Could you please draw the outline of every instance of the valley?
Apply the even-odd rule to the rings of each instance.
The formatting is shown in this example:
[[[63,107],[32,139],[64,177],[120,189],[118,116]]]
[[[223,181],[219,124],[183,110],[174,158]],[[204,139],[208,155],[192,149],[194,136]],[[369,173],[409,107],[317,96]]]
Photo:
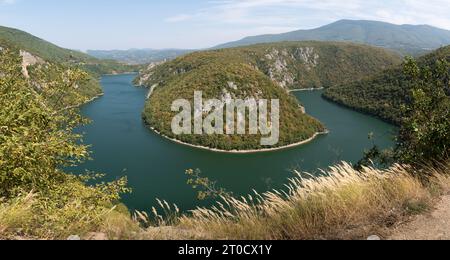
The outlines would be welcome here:
[[[195,51],[193,50],[171,49],[155,50],[157,49],[131,49],[129,50],[88,50],[87,54],[102,60],[113,60],[125,63],[126,64],[140,65],[149,63],[166,61]]]
[[[253,189],[262,193],[276,188],[283,189],[288,179],[295,176],[292,170],[297,169],[319,175],[318,168],[324,169],[340,161],[358,162],[363,151],[372,147],[372,141],[368,139],[369,133],[373,132],[376,144],[384,148],[392,147],[396,128],[377,119],[340,107],[321,98],[322,91],[294,92],[296,98],[305,106],[308,113],[322,122],[330,132],[326,135],[319,136],[313,141],[305,145],[274,152],[242,154],[217,153],[178,144],[165,139],[148,129],[142,121],[141,112],[145,105],[147,89],[134,87],[131,82],[136,75],[104,76],[101,82],[106,95],[82,108],[83,115],[92,119],[93,123],[77,130],[85,134],[84,143],[92,145],[93,159],[73,170],[81,174],[86,168],[98,172],[108,172],[107,180],[113,180],[126,175],[133,192],[124,196],[123,202],[132,209],[147,210],[158,206],[155,198],[163,199],[176,204],[182,210],[189,210],[201,205],[205,206],[213,204],[213,200],[201,201],[197,200],[195,191],[186,183],[187,179],[184,173],[187,169],[201,169],[204,175],[215,181],[221,186],[239,195],[251,194]]]
[[[265,44],[233,49],[199,52],[184,56],[157,66],[152,66],[141,72],[135,82],[148,86],[152,95],[148,98],[143,114],[145,122],[155,131],[167,138],[186,144],[218,151],[233,152],[268,151],[307,143],[319,135],[327,132],[326,126],[304,113],[302,105],[288,92],[294,89],[311,89],[332,88],[337,85],[360,79],[400,63],[400,56],[382,49],[361,45],[341,43],[299,42],[295,43]],[[271,147],[260,145],[262,134],[250,135],[247,130],[239,135],[217,135],[213,134],[200,136],[193,134],[174,134],[171,127],[171,122],[176,113],[170,113],[173,101],[180,99],[193,100],[194,91],[202,91],[206,98],[230,101],[236,99],[251,101],[280,99],[279,141]],[[244,108],[238,116],[248,119]],[[227,132],[224,127],[220,132]]]
[[[276,31],[287,33],[251,36],[212,47],[208,46],[272,28],[234,20],[212,30],[203,31],[204,37],[195,38],[206,24],[204,13],[163,18],[163,26],[140,26],[148,16],[140,16],[139,24],[131,24],[132,19],[124,21],[109,32],[111,20],[96,18],[95,22],[62,36],[58,41],[87,51],[66,49],[21,30],[0,26],[0,239],[270,239],[357,239],[389,237],[396,225],[432,210],[438,200],[450,191],[450,134],[450,31],[427,25],[404,25],[362,20],[340,20],[314,29],[293,31],[279,23]],[[181,48],[137,49],[130,45],[144,46],[149,43],[153,46],[177,46]],[[234,27],[235,22],[244,26],[227,36],[225,27]],[[0,7],[12,9],[23,3],[6,1]],[[427,226],[422,217],[407,228]],[[433,219],[433,230],[448,229]],[[105,21],[104,30],[91,31],[88,27],[99,28]],[[234,1],[219,1],[222,8]],[[192,25],[187,32],[182,28],[184,23]],[[413,236],[406,230],[398,236]],[[46,35],[34,27],[35,35]],[[208,1],[208,5],[217,5],[216,1]],[[448,214],[444,209],[438,216]]]

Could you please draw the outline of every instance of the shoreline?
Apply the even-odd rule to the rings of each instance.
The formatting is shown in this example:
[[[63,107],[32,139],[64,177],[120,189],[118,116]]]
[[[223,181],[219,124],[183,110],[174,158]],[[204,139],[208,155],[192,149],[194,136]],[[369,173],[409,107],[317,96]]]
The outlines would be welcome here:
[[[163,134],[153,127],[148,124],[144,118],[144,121],[148,128],[150,128],[152,131],[165,139],[177,144],[183,145],[189,147],[198,149],[217,153],[230,154],[247,154],[264,153],[285,150],[293,148],[307,144],[313,141],[318,137],[322,135],[326,135],[330,133],[329,129],[323,132],[317,132],[311,137],[305,140],[292,144],[279,147],[271,148],[258,149],[248,150],[224,150],[198,145],[187,143],[174,138],[172,138]]]
[[[281,147],[260,149],[246,150],[224,150],[198,145],[187,143],[174,138],[172,138],[163,134],[153,127],[143,118],[145,125],[155,133],[167,140],[182,145],[211,152],[229,154],[247,154],[262,153],[278,151],[284,150],[288,149],[293,148],[307,144],[315,140],[318,136],[325,135],[329,134],[330,132],[328,129],[323,132],[317,132],[311,137],[307,139],[293,144],[287,145]],[[156,84],[151,86],[148,94],[147,95],[147,100],[150,99],[155,89],[159,86]],[[309,91],[319,90],[321,89],[313,89]],[[306,90],[300,90],[303,91],[308,91]]]
[[[81,108],[81,107],[90,103],[104,96],[104,93],[100,93],[102,94],[99,94],[79,104],[74,105],[63,108],[62,110],[66,110],[71,109]]]
[[[90,103],[104,96],[104,93],[100,93],[102,94],[99,94],[96,96],[88,100],[81,105],[84,105]]]
[[[101,76],[115,76],[124,75],[128,75],[139,74],[139,72],[124,72],[120,73],[113,73],[105,74],[101,74]]]
[[[322,87],[320,88],[316,88],[300,89],[293,89],[287,91],[289,92],[297,92],[312,91],[316,91],[323,90],[326,88]]]

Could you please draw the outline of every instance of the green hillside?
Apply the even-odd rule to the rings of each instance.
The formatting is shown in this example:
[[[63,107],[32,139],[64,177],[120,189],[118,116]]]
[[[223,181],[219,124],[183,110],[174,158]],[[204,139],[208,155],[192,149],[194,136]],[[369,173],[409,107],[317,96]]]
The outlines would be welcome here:
[[[144,117],[146,122],[164,135],[192,144],[224,150],[245,150],[267,148],[260,145],[261,135],[184,135],[176,136],[172,133],[171,124],[172,119],[177,113],[171,112],[171,103],[178,99],[186,99],[193,103],[194,91],[203,91],[205,100],[214,98],[219,99],[226,93],[237,99],[255,98],[276,99],[280,99],[280,141],[276,147],[292,144],[311,138],[315,133],[325,131],[324,127],[316,120],[304,114],[300,108],[296,99],[280,88],[267,77],[259,71],[239,60],[223,62],[221,57],[209,57],[213,59],[203,65],[199,64],[190,71],[177,76],[170,77],[156,89],[154,93],[147,103],[144,112]]]
[[[265,148],[260,145],[261,136],[241,135],[173,135],[170,122],[177,113],[171,111],[171,103],[178,99],[185,99],[193,102],[194,91],[202,91],[205,99],[216,99],[223,100],[228,94],[236,99],[254,98],[259,99],[280,99],[281,105],[280,141],[276,147],[288,145],[306,140],[326,129],[318,121],[303,113],[296,98],[289,94],[287,90],[298,88],[308,88],[331,87],[365,77],[374,72],[382,70],[400,62],[400,58],[396,55],[377,48],[353,44],[339,43],[299,42],[294,43],[266,44],[240,48],[193,53],[142,72],[136,82],[154,89],[152,96],[147,102],[143,115],[146,122],[152,127],[164,135],[191,144],[224,150],[248,150]]]
[[[30,34],[16,29],[0,26],[0,45],[2,46],[6,45],[6,47],[14,47],[25,50],[38,56],[48,61],[63,63],[72,62],[76,63],[83,62],[94,62],[95,59],[87,55],[80,52],[62,48]]]
[[[63,64],[67,66],[78,66],[85,69],[95,76],[103,74],[118,73],[123,72],[136,71],[137,67],[130,66],[109,60],[99,60],[81,52],[62,48],[44,40],[23,31],[11,28],[0,26],[0,46],[15,49],[24,50],[45,60],[50,62]]]
[[[43,64],[38,64],[28,67],[29,79],[33,84],[38,92],[50,88],[55,90],[59,88],[52,83],[58,80],[65,80],[62,76],[67,74],[67,78],[71,77],[69,71],[75,71],[84,74],[84,79],[71,88],[59,89],[59,93],[52,93],[51,95],[43,96],[48,98],[47,102],[55,103],[59,103],[65,106],[77,106],[89,102],[94,98],[102,95],[103,91],[99,83],[98,79],[94,77],[90,74],[78,69],[70,69],[69,67],[56,63],[47,63]]]
[[[253,67],[267,76],[285,89],[327,88],[333,86],[352,82],[401,63],[400,55],[382,49],[358,44],[330,42],[282,42],[284,43],[265,44],[236,48],[202,52],[187,56],[162,65],[142,72],[140,78],[135,82],[144,85],[150,86],[164,80],[173,73],[189,71],[217,59],[222,59],[226,61],[239,61]]]
[[[324,96],[328,99],[357,110],[377,116],[385,120],[396,123],[401,123],[401,107],[411,98],[411,92],[409,88],[402,68],[400,67],[387,70],[374,76],[370,79],[358,81],[353,83],[330,89],[325,92]],[[436,51],[418,59],[419,66],[433,66],[437,60],[444,59],[450,62],[450,45],[439,49]]]
[[[61,74],[65,70],[70,69],[80,69],[87,72],[86,80],[79,83],[76,89],[72,89],[69,93],[65,93],[63,100],[57,100],[62,101],[68,105],[79,105],[72,102],[75,100],[79,100],[87,101],[101,94],[102,90],[98,78],[103,74],[109,74],[138,71],[140,67],[127,65],[109,60],[102,61],[81,52],[62,48],[28,33],[15,29],[0,26],[0,47],[17,53],[21,52],[28,57],[23,57],[23,62],[28,59],[31,63],[26,66],[26,72],[30,78],[37,85],[44,80],[48,82],[52,81],[54,77]]]
[[[308,40],[327,41],[344,41],[349,42],[362,43],[394,50],[404,54],[416,55],[423,54],[441,47],[450,44],[450,31],[426,25],[397,25],[383,22],[371,21],[342,20],[316,29],[308,30],[301,30],[280,34],[254,36],[245,38],[241,40],[217,46],[216,48],[225,48],[264,43],[288,41],[304,41]]]

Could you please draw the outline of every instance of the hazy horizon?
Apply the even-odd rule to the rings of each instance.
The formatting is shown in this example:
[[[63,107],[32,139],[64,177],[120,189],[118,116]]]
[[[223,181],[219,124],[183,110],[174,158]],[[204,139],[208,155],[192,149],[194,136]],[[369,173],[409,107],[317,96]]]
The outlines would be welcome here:
[[[165,49],[204,49],[223,43],[238,40],[244,37],[265,34],[274,34],[303,29],[313,29],[342,19],[359,20],[373,20],[399,24],[425,24],[444,29],[450,30],[450,2],[445,0],[431,0],[426,2],[414,0],[378,1],[349,0],[345,1],[325,0],[320,2],[309,0],[226,0],[204,1],[185,0],[153,1],[135,0],[131,3],[123,0],[71,1],[39,0],[40,5],[36,5],[36,0],[0,0],[0,25],[16,28],[25,31],[63,47],[82,51],[91,50]]]

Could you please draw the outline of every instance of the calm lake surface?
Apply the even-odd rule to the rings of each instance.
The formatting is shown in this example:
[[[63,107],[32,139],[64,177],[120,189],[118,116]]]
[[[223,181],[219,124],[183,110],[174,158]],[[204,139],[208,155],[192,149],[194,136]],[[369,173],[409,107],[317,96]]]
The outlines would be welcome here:
[[[136,75],[119,75],[115,76],[104,76],[101,81],[105,93],[103,97],[83,107],[82,112],[85,116],[93,120],[92,124],[81,129],[85,134],[84,143],[92,145],[93,160],[87,162],[73,171],[82,172],[86,169],[107,174],[107,180],[113,180],[121,176],[128,176],[129,185],[133,190],[132,194],[124,196],[123,202],[131,209],[147,210],[156,204],[156,197],[176,204],[183,210],[189,210],[209,202],[200,202],[196,200],[196,193],[186,183],[185,169],[201,169],[203,175],[217,181],[219,185],[239,195],[249,194],[254,189],[260,192],[281,188],[287,183],[287,179],[293,176],[292,169],[298,169],[316,174],[318,168],[325,168],[340,161],[357,162],[365,149],[371,148],[373,142],[368,139],[368,134],[374,132],[379,147],[389,147],[393,145],[393,138],[396,128],[377,119],[336,105],[321,98],[321,91],[303,92],[294,93],[306,107],[308,113],[323,122],[330,131],[330,135],[322,136],[307,145],[283,151],[255,154],[223,154],[200,150],[177,144],[162,138],[145,127],[141,118],[147,89],[134,87],[131,82]]]

